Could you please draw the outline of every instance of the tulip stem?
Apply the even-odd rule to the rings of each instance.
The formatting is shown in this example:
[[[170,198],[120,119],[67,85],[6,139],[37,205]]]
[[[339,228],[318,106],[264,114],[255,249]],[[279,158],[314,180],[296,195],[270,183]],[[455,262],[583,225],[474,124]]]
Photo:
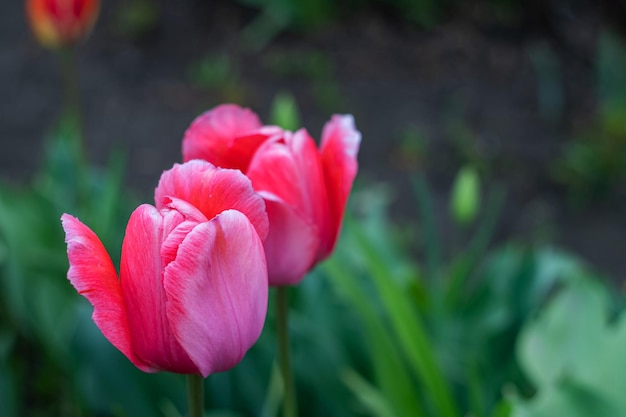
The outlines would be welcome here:
[[[288,314],[289,310],[288,303],[288,295],[289,287],[285,286],[279,286],[276,291],[277,334],[278,340],[279,359],[284,388],[283,407],[283,417],[297,417],[297,404],[296,400],[293,376],[291,368],[288,327]]]
[[[84,129],[82,117],[82,112],[76,60],[76,55],[74,47],[70,46],[59,49],[59,55],[61,66],[61,73],[64,92],[65,108],[65,116],[75,129],[75,137],[74,150],[79,158],[84,158]]]
[[[202,417],[204,412],[204,402],[203,379],[200,375],[192,374],[187,376],[188,399],[189,409],[189,417]]]
[[[80,96],[75,50],[73,46],[67,46],[62,48],[58,51],[65,104],[64,109],[62,129],[74,166],[76,181],[76,195],[77,203],[82,204],[87,203],[89,194],[88,169],[85,147],[85,139]]]

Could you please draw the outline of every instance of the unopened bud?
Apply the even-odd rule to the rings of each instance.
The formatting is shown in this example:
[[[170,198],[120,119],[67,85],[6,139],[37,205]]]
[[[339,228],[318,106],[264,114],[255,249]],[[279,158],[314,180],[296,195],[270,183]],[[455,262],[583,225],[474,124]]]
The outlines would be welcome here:
[[[459,172],[455,180],[451,194],[450,203],[450,209],[453,217],[460,225],[466,225],[472,222],[476,218],[480,203],[480,182],[478,174],[475,168],[466,165]]]

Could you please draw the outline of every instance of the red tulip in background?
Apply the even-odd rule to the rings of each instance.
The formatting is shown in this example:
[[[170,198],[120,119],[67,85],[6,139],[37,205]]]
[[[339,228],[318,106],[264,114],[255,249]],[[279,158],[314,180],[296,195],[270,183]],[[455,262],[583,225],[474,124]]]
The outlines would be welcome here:
[[[70,265],[68,278],[79,293],[85,296],[94,307],[93,319],[106,338],[140,369],[148,372],[162,370],[206,376],[212,373],[226,370],[236,365],[260,335],[266,315],[268,292],[267,272],[262,242],[268,232],[268,221],[263,200],[254,192],[248,179],[237,170],[219,169],[205,161],[193,161],[164,172],[155,193],[156,207],[145,204],[133,211],[127,226],[122,248],[120,279],[105,249],[95,233],[77,219],[67,214],[62,216]]]
[[[332,252],[341,226],[344,210],[357,170],[357,155],[361,138],[351,115],[334,115],[324,128],[319,150],[305,129],[294,132],[285,131],[275,126],[263,126],[255,113],[235,105],[228,104],[219,106],[199,116],[186,131],[183,141],[183,160],[203,159],[221,167],[241,169],[250,179],[254,188],[265,200],[270,223],[270,230],[265,244],[270,286],[294,285],[300,282],[306,273]]]
[[[55,48],[72,45],[83,39],[90,31],[94,24],[99,11],[99,0],[27,0],[26,9],[29,22],[36,37],[43,45]]]

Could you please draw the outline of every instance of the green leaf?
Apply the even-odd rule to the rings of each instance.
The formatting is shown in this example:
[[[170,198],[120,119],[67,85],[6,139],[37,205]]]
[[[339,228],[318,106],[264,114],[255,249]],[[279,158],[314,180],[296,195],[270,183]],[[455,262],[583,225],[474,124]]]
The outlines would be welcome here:
[[[417,201],[419,220],[424,229],[424,236],[426,255],[426,263],[429,282],[438,282],[442,263],[441,250],[441,246],[436,227],[436,222],[434,216],[435,210],[433,205],[431,193],[424,177],[420,175],[412,179],[413,184]]]
[[[357,226],[352,229],[367,265],[373,281],[379,293],[386,312],[389,318],[399,344],[414,372],[420,379],[431,401],[439,416],[444,417],[455,417],[459,415],[450,389],[443,375],[422,321],[412,303],[405,289],[392,280],[386,267],[371,241]]]
[[[365,329],[365,334],[370,352],[370,358],[380,390],[397,415],[410,415],[418,417],[424,414],[415,394],[416,388],[408,371],[409,369],[401,359],[397,344],[394,343],[394,337],[362,287],[352,274],[346,272],[345,264],[339,261],[339,257],[334,257],[324,264],[324,269],[332,279],[331,280],[340,294],[349,301],[358,314]]]
[[[352,370],[346,369],[341,374],[342,380],[348,385],[371,416],[378,417],[394,417],[398,415],[393,411],[386,399],[379,390],[372,386],[365,380]]]
[[[278,365],[275,363],[272,367],[269,383],[267,385],[267,392],[261,413],[261,417],[273,417],[278,415],[278,411],[280,408],[283,397],[284,386]]]
[[[607,319],[607,296],[600,284],[590,281],[584,281],[566,289],[552,302],[550,307],[541,317],[522,333],[520,341],[520,359],[527,373],[539,389],[554,384],[561,378],[567,375],[574,368],[579,372],[585,372],[587,367],[596,366],[593,362],[584,359],[596,355],[598,351],[598,343],[605,335],[605,323]]]
[[[597,281],[585,276],[579,276],[560,291],[538,318],[527,325],[520,339],[518,350],[521,364],[538,389],[536,395],[528,400],[516,399],[513,416],[564,416],[579,417],[595,415],[609,417],[626,415],[626,398],[623,394],[623,388],[626,384],[626,363],[623,359],[623,352],[626,345],[626,320],[621,313],[613,322],[609,321],[610,300],[607,290]]]

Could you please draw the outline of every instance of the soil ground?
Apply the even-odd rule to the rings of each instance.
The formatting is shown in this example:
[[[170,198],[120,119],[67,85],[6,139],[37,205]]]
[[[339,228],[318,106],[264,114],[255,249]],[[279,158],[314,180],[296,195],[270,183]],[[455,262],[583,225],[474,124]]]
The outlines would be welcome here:
[[[148,199],[162,171],[180,160],[180,139],[194,116],[218,103],[234,99],[257,111],[267,121],[272,100],[278,91],[291,91],[299,103],[303,123],[316,138],[332,112],[352,113],[363,136],[359,180],[361,184],[387,183],[393,192],[393,213],[403,219],[414,219],[415,206],[408,176],[418,171],[426,173],[434,193],[441,230],[449,236],[451,226],[446,216],[447,196],[455,173],[470,152],[483,163],[487,187],[499,184],[506,188],[507,198],[498,236],[525,238],[540,230],[545,239],[574,251],[619,283],[626,278],[626,266],[623,261],[626,246],[626,200],[621,193],[579,209],[568,203],[567,192],[550,178],[551,167],[572,134],[592,121],[594,112],[594,50],[603,22],[593,9],[556,21],[557,35],[547,35],[495,16],[478,2],[448,15],[435,29],[421,30],[385,12],[370,9],[355,11],[310,33],[282,34],[257,52],[244,47],[242,31],[252,20],[256,12],[229,1],[161,1],[159,19],[153,31],[136,40],[118,33],[118,12],[124,1],[105,0],[100,19],[90,39],[79,48],[79,69],[90,160],[102,165],[113,147],[128,151],[128,184]],[[0,26],[0,177],[11,182],[25,182],[33,175],[41,161],[45,137],[58,118],[62,100],[55,56],[35,43],[25,22],[22,1],[3,3]],[[564,103],[557,118],[550,120],[540,111],[537,58],[547,51],[557,59]],[[218,87],[205,88],[190,80],[189,71],[207,56],[227,56],[229,76],[218,79]]]

